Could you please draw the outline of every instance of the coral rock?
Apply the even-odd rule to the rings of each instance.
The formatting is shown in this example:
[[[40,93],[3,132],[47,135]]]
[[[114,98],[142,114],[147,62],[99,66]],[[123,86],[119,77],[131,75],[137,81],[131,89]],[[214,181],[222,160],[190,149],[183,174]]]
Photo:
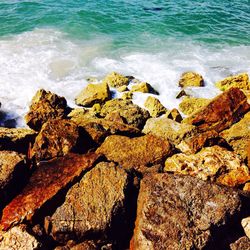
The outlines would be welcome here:
[[[182,74],[180,79],[179,82],[179,86],[182,87],[190,87],[194,86],[195,87],[199,87],[204,86],[204,82],[203,78],[200,74],[193,72],[186,72]]]

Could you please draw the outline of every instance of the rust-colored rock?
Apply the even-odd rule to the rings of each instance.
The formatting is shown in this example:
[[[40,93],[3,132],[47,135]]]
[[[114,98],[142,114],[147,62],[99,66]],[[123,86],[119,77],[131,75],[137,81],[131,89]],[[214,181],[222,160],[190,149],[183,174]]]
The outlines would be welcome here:
[[[183,122],[197,126],[200,131],[214,130],[220,132],[225,129],[229,127],[234,123],[240,120],[244,114],[250,110],[250,106],[247,101],[247,98],[241,90],[237,88],[231,88],[215,98],[206,106],[200,109],[198,112],[183,120]]]
[[[249,250],[250,248],[250,240],[247,236],[243,236],[245,237],[242,237],[235,242],[231,244],[230,245],[230,249],[233,250]]]
[[[31,103],[29,112],[26,114],[25,119],[28,126],[33,129],[37,131],[41,129],[42,125],[50,119],[60,118],[64,118],[66,116],[67,110],[67,103],[66,99],[48,91],[42,89],[38,91],[37,92],[33,98]]]
[[[226,223],[230,217],[235,216],[240,209],[241,202],[238,193],[232,190],[188,176],[175,176],[168,174],[155,174],[144,177],[141,182],[139,195],[138,199],[137,216],[135,225],[134,234],[130,247],[131,250],[155,250],[166,249],[170,250],[203,249],[216,249],[214,248],[209,248],[212,230],[217,229]]]
[[[41,163],[39,167],[35,170],[26,186],[18,196],[17,196],[4,208],[0,224],[1,229],[5,231],[11,227],[15,225],[24,221],[30,221],[38,210],[52,199],[58,192],[66,187],[71,183],[85,171],[88,169],[90,169],[100,156],[94,153],[83,155],[70,154],[64,157],[45,163]]]
[[[36,138],[36,139],[31,151],[31,157],[36,159],[38,161],[42,160],[46,160],[65,155],[73,149],[77,142],[79,136],[78,129],[77,125],[72,121],[63,119],[57,119],[53,120],[50,120],[43,125],[41,130]]]
[[[168,141],[159,138],[152,135],[147,135],[139,137],[133,138],[132,139],[124,136],[114,135],[107,137],[103,144],[96,151],[105,155],[107,159],[111,161],[118,162],[123,168],[128,169],[135,169],[139,170],[143,167],[150,167],[157,164],[163,163],[164,159],[172,153],[172,148]]]

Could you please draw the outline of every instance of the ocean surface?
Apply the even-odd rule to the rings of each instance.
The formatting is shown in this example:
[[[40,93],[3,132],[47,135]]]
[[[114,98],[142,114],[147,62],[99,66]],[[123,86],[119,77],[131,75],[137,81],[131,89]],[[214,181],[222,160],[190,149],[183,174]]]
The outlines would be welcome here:
[[[84,0],[31,0],[27,1],[17,0],[0,0],[0,101],[2,105],[1,110],[7,115],[8,119],[15,119],[18,126],[24,126],[23,116],[27,111],[32,97],[39,88],[50,90],[60,95],[65,96],[70,106],[74,106],[74,99],[87,83],[86,79],[90,77],[101,79],[109,72],[116,71],[126,75],[132,75],[141,80],[148,82],[160,92],[159,100],[168,108],[178,107],[178,101],[175,97],[179,90],[178,80],[182,72],[193,70],[203,75],[206,86],[202,88],[195,88],[188,90],[195,96],[211,98],[220,92],[213,85],[218,80],[230,75],[242,72],[250,72],[250,0],[171,0],[167,1],[159,0],[152,1],[134,0]],[[138,92],[133,100],[141,106],[146,98]]]

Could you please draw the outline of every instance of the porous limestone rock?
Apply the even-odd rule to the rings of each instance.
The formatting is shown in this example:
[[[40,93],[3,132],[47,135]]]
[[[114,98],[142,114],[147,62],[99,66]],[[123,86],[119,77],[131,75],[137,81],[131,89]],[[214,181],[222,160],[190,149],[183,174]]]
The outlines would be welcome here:
[[[152,96],[149,96],[146,100],[144,104],[145,108],[147,108],[152,118],[153,117],[157,117],[161,116],[161,115],[166,113],[168,111],[167,108],[164,107],[159,100],[159,99],[156,98]]]
[[[103,83],[106,84],[107,84],[111,87],[119,88],[120,87],[124,85],[126,85],[126,87],[129,83],[129,78],[122,75],[116,72],[113,72],[109,74],[103,79]]]
[[[179,82],[179,86],[182,87],[200,87],[204,86],[204,82],[203,78],[200,74],[193,72],[186,72],[182,74],[180,79]]]

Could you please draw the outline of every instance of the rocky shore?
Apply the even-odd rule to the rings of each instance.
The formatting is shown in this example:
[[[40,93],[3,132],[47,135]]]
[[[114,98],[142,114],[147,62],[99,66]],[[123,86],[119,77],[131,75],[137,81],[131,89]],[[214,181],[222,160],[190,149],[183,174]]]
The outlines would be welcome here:
[[[91,78],[89,83],[75,98],[78,108],[69,108],[66,99],[43,89],[39,90],[33,98],[28,112],[25,117],[28,128],[0,128],[0,192],[1,198],[0,249],[21,249],[25,250],[46,249],[66,250],[119,249],[143,250],[150,249],[184,249],[250,249],[250,84],[248,75],[244,73],[226,78],[215,84],[222,92],[213,99],[196,98],[187,94],[187,88],[204,86],[205,82],[202,76],[194,72],[186,72],[180,78],[179,84],[181,91],[175,98],[181,98],[180,108],[169,110],[163,106],[157,97],[158,93],[149,83],[140,81],[131,76],[126,76],[113,72],[105,77],[100,83]],[[148,95],[143,108],[133,103],[133,93],[138,91]],[[113,98],[112,88],[121,93],[120,98]]]

